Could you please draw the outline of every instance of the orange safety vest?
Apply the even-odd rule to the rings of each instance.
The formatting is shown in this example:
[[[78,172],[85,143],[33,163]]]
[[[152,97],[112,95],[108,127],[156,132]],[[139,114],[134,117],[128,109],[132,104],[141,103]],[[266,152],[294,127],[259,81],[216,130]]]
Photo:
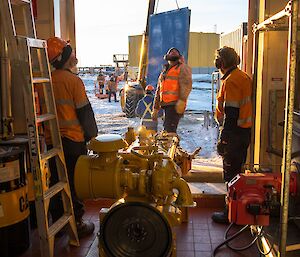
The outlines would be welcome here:
[[[252,101],[251,97],[252,93],[252,82],[249,76],[244,72],[237,68],[236,68],[223,80],[222,84],[217,96],[217,100],[216,115],[219,121],[224,117],[224,107],[232,107],[239,108],[239,117],[237,122],[237,126],[243,128],[250,128],[252,125]]]
[[[56,70],[52,72],[53,89],[55,100],[60,131],[62,137],[68,138],[76,142],[84,142],[84,133],[82,128],[77,117],[76,110],[83,107],[89,103],[82,80],[77,76],[69,71],[65,70]],[[47,144],[51,143],[50,132],[48,126],[45,126],[45,132],[46,140]]]
[[[178,83],[180,71],[180,66],[176,65],[175,65],[168,70],[165,76],[161,81],[160,88],[160,101],[165,103],[176,102],[179,98],[179,81]]]

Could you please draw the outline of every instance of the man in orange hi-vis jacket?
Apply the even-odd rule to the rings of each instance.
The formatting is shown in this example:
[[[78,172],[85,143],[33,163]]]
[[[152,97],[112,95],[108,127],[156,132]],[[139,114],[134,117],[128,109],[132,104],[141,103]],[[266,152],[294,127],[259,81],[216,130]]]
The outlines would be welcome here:
[[[188,65],[184,63],[184,59],[180,52],[177,48],[173,47],[168,50],[168,51],[164,58],[168,62],[165,66],[159,77],[154,101],[154,106],[152,114],[152,119],[157,120],[159,110],[161,107],[164,111],[165,116],[164,123],[164,131],[176,133],[179,121],[183,115],[186,108],[187,100],[192,88],[192,74],[191,69]]]
[[[83,203],[77,198],[74,186],[74,171],[78,156],[87,154],[87,149],[86,144],[92,138],[97,136],[98,131],[92,108],[86,94],[84,85],[81,79],[70,71],[77,65],[77,59],[71,45],[65,41],[56,37],[47,39],[48,53],[49,61],[55,69],[52,73],[53,88],[58,118],[64,153],[69,180],[76,223],[79,238],[92,234],[94,230],[93,222],[83,221],[84,207]],[[63,210],[61,200],[57,197],[51,200],[49,209],[54,222],[62,215]],[[50,178],[50,184],[54,184],[58,181],[56,166],[50,162],[51,177]],[[46,142],[49,149],[52,145],[51,138],[47,132],[47,127],[45,128]]]
[[[240,58],[233,48],[224,46],[216,51],[215,65],[223,75],[221,79],[221,87],[217,95],[217,104],[215,116],[220,126],[220,136],[217,148],[218,153],[223,157],[223,170],[225,182],[228,182],[238,174],[243,172],[243,167],[246,161],[247,151],[250,141],[250,135],[252,123],[252,101],[251,97],[252,91],[252,81],[248,75],[237,67],[240,62]],[[227,211],[220,212],[212,214],[212,219],[216,222],[224,223],[228,222]]]

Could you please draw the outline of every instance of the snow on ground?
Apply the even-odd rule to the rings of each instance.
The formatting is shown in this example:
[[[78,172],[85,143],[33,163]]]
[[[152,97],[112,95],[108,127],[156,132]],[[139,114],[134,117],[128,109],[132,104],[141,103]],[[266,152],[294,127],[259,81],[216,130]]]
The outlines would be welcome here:
[[[180,144],[182,148],[192,153],[198,146],[203,147],[197,158],[203,159],[203,162],[221,164],[221,159],[216,152],[217,128],[215,127],[205,125],[205,122],[203,112],[207,112],[211,110],[211,84],[206,82],[199,82],[193,79],[193,88],[188,101],[187,112],[181,120],[178,127],[178,133],[181,139]],[[119,102],[113,102],[109,103],[107,99],[98,99],[94,94],[94,86],[95,76],[88,76],[86,75],[81,77],[86,87],[86,91],[94,111],[98,127],[99,134],[110,133],[123,135],[127,130],[128,127],[134,127],[136,130],[140,123],[140,118],[126,118],[125,114],[123,113]],[[159,119],[159,130],[161,130],[163,121]],[[199,76],[205,78],[210,78],[209,74],[206,76]],[[120,82],[119,87],[120,88],[124,85]]]
[[[187,109],[188,110],[196,112],[211,111],[212,109],[212,100],[211,85],[210,83],[198,82],[193,81],[193,85],[192,90],[189,96],[188,102]]]
[[[211,79],[212,75],[210,74],[192,74],[192,78],[193,82],[204,82],[211,83]]]

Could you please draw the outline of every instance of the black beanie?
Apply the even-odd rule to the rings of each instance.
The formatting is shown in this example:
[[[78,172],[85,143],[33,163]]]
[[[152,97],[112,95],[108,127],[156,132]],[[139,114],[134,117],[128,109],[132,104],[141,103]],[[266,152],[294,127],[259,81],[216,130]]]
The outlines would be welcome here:
[[[61,55],[61,58],[56,59],[52,64],[56,69],[61,69],[68,60],[72,53],[72,47],[69,45],[67,45],[67,46],[63,48],[63,51]]]

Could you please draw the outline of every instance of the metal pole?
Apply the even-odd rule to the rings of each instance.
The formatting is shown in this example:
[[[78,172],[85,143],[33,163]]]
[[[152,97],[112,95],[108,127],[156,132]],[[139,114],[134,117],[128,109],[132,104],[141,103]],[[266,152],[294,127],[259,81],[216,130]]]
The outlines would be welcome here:
[[[212,85],[211,91],[212,89],[212,113],[214,113],[214,89],[215,77],[213,72],[212,75],[212,84],[211,87]]]
[[[0,141],[1,139],[5,140],[10,139],[14,136],[13,130],[12,107],[12,100],[11,93],[12,89],[11,78],[11,63],[8,57],[8,50],[6,41],[3,35],[0,39],[0,97],[1,101],[0,106],[1,104],[0,111],[1,109],[0,118],[1,118],[0,125],[1,125],[0,132]],[[3,31],[1,26],[0,32]]]
[[[216,107],[216,96],[218,92],[220,85],[219,87],[220,80],[220,76],[219,72],[216,72],[216,71],[212,73],[211,82],[211,86],[212,86],[211,88],[212,92],[211,97],[212,95],[212,102],[211,100],[212,106],[212,114],[214,114]]]
[[[254,152],[255,150],[254,146],[255,140],[255,124],[256,108],[257,79],[258,73],[257,74],[258,56],[258,46],[257,33],[260,33],[253,30],[253,41],[252,70],[252,115],[254,119],[253,124],[251,130],[250,152],[250,156],[249,159],[250,163],[254,163]],[[253,171],[254,167],[252,167]]]
[[[142,43],[141,48],[140,54],[139,67],[138,80],[142,86],[144,89],[146,85],[146,78],[145,80],[146,74],[147,65],[148,51],[148,43],[149,29],[150,17],[154,12],[155,4],[156,0],[149,0],[148,7],[148,12],[147,16],[146,29],[143,35]]]
[[[289,2],[291,6],[291,10],[289,18],[288,48],[287,71],[286,95],[285,114],[284,134],[283,151],[283,155],[281,171],[282,175],[281,202],[280,232],[279,252],[278,255],[280,257],[286,257],[286,243],[287,239],[288,219],[289,193],[290,172],[291,168],[292,135],[293,123],[294,101],[295,92],[296,76],[297,32],[298,14],[299,4],[299,0],[294,0]]]

